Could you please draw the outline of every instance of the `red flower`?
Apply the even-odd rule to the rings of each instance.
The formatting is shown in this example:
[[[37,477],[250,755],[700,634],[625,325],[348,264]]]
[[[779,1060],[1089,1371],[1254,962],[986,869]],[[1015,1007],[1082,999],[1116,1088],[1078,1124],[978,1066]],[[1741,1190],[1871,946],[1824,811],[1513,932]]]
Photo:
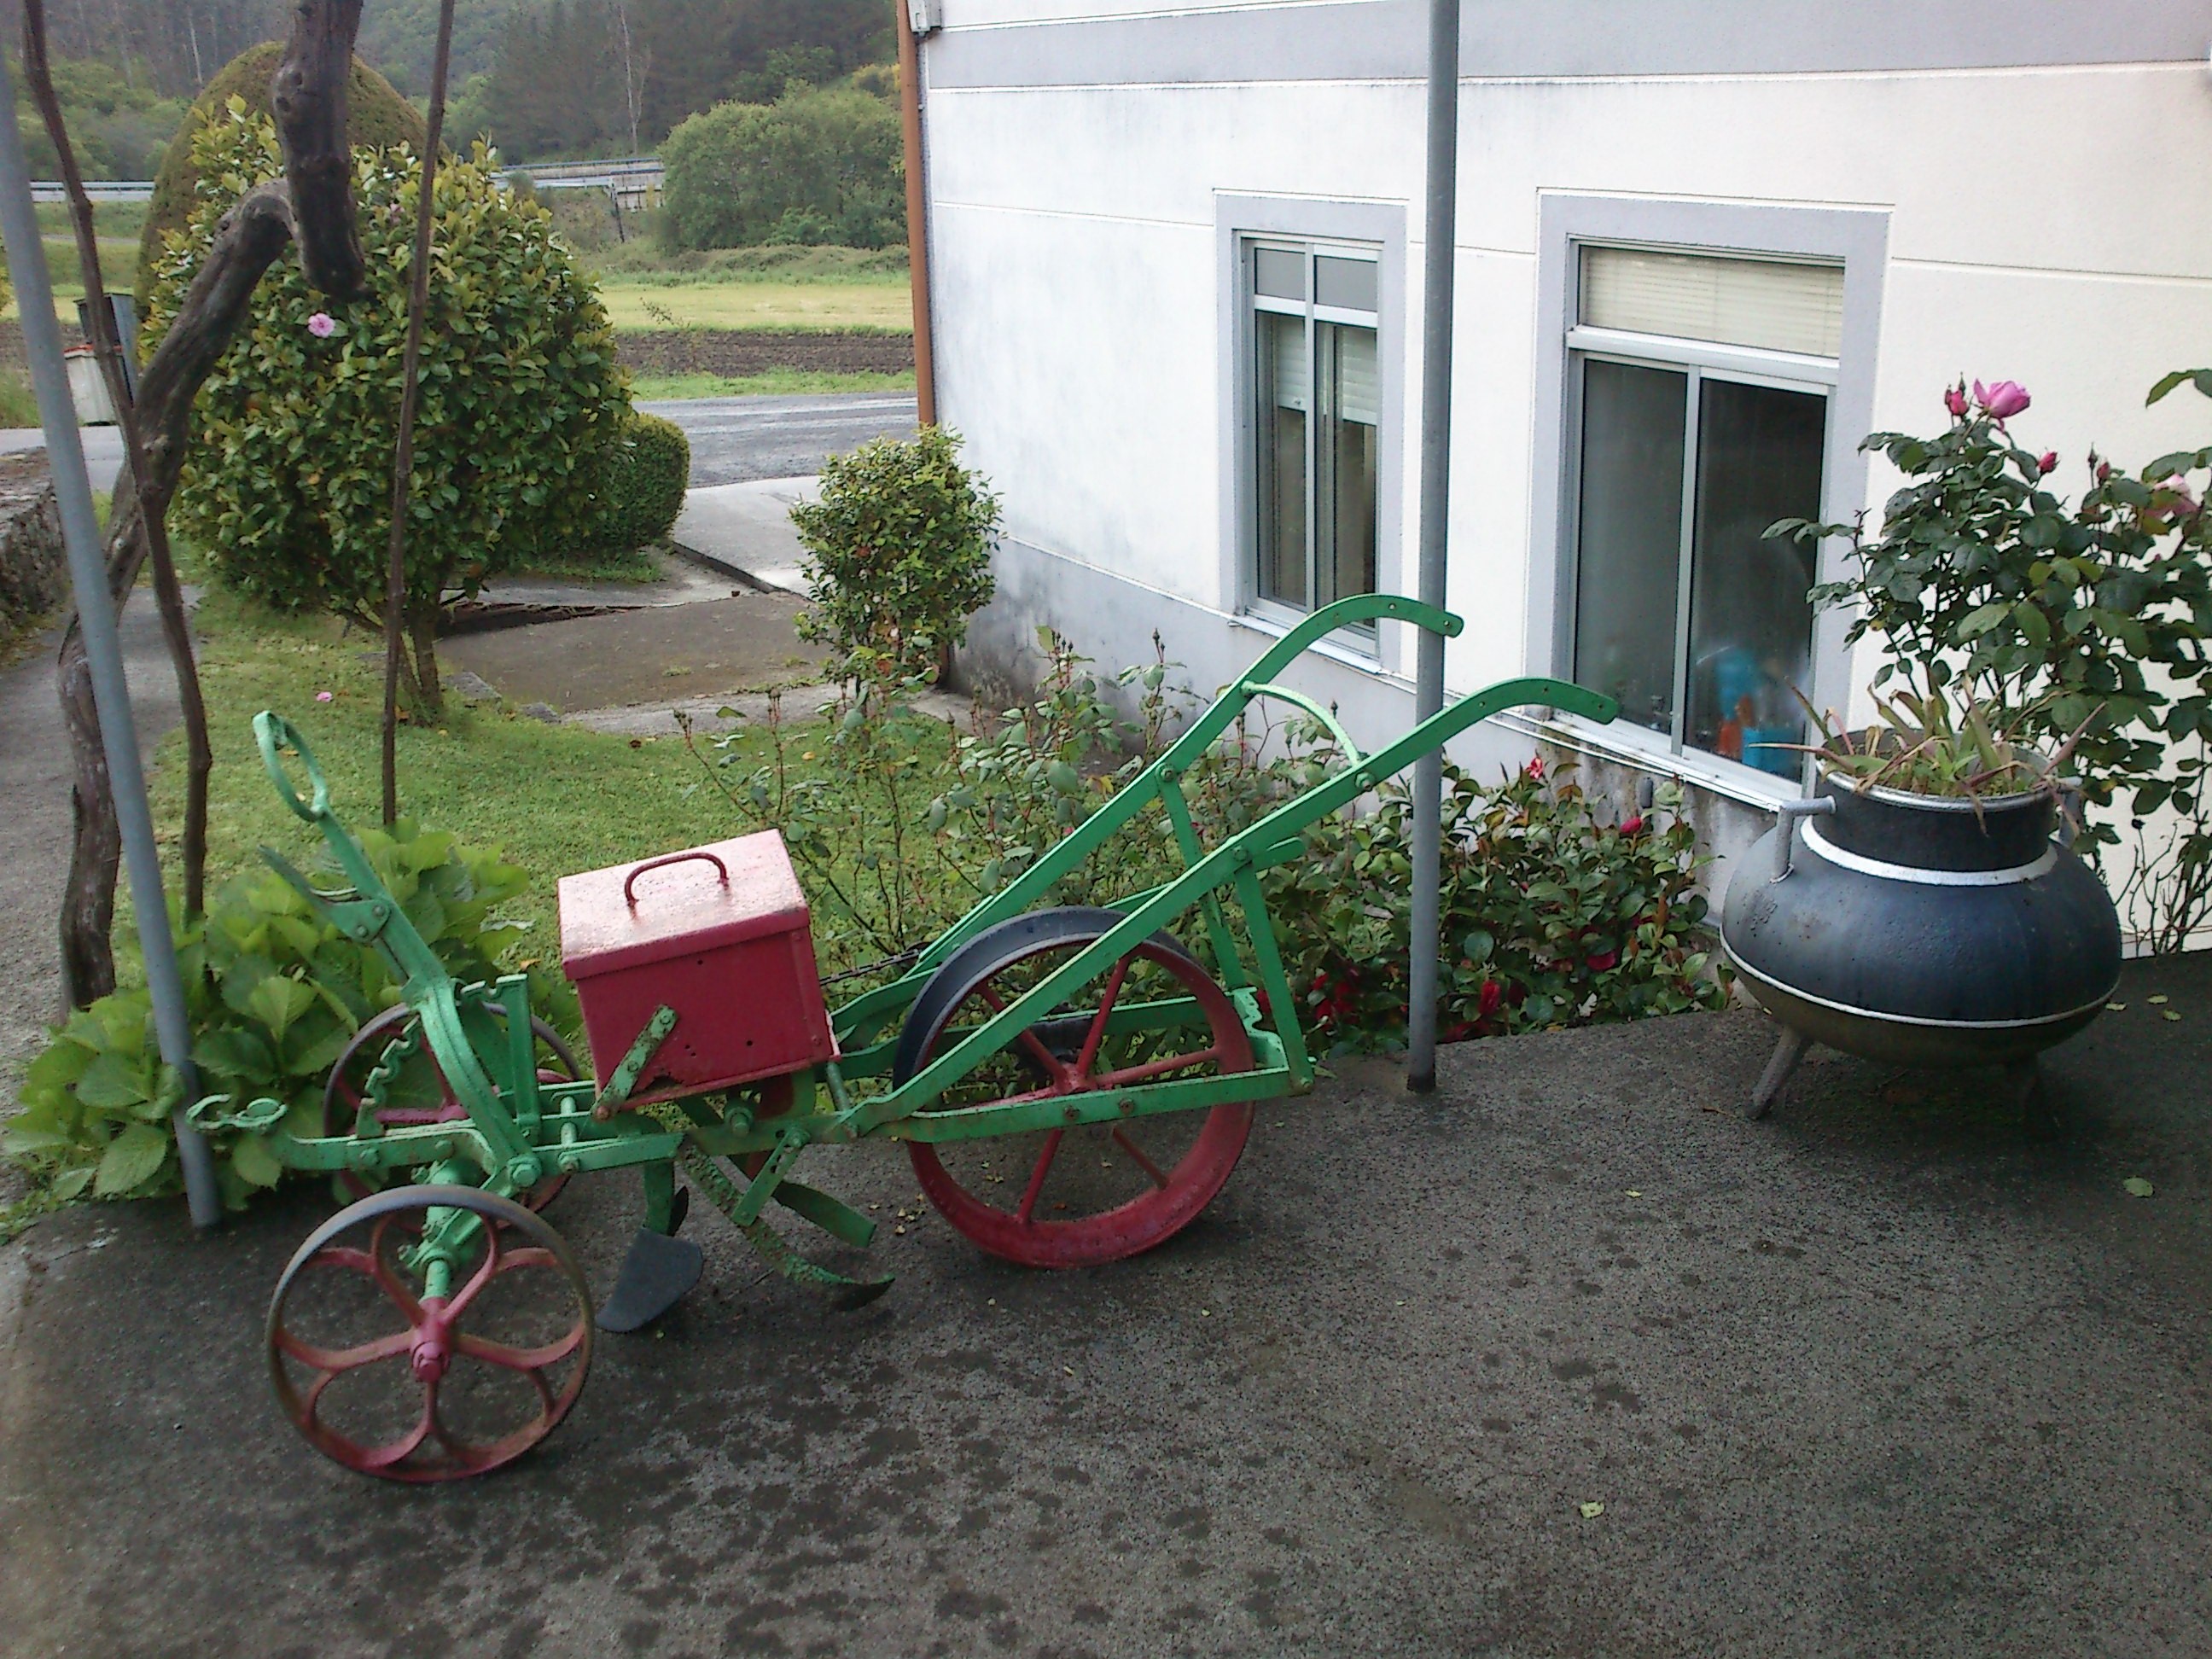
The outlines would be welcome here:
[[[2055,451],[2047,451],[2039,458],[2037,465],[2039,475],[2047,475],[2055,470],[2059,461]]]
[[[1639,814],[1632,817],[1620,824],[1620,833],[1625,836],[1633,836],[1642,832],[1644,827],[1644,818]]]
[[[1944,395],[1944,403],[1950,414],[1955,417],[1964,417],[1968,411],[1970,405],[1962,384],[1948,388]]]
[[[1586,965],[1589,971],[1599,973],[1608,971],[1617,966],[1620,954],[1615,951],[1607,951],[1590,956],[1587,960]]]
[[[1541,756],[1533,756],[1524,768],[1524,775],[1533,780],[1541,780],[1545,775],[1545,769]]]
[[[1479,1018],[1486,1019],[1495,1013],[1503,998],[1504,988],[1501,983],[1494,979],[1486,979],[1480,989],[1478,1006]]]

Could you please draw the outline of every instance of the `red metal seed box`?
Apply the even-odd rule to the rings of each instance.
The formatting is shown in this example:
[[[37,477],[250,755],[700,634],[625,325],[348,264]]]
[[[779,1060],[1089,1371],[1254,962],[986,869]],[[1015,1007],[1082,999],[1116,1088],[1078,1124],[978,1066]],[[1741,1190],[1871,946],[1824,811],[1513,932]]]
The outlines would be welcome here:
[[[679,1020],[629,1097],[635,1103],[707,1092],[817,1065],[836,1057],[811,945],[809,910],[779,833],[769,830],[640,862],[564,877],[558,885],[564,970],[577,987],[601,1088],[659,1005],[675,1008]]]

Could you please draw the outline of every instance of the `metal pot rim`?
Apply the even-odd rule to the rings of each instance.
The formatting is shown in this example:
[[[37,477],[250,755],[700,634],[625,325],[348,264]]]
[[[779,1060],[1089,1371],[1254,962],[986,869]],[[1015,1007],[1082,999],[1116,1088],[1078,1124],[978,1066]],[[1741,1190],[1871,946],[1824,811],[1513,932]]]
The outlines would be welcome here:
[[[1854,796],[1906,807],[1942,811],[1989,811],[2020,808],[2039,799],[2055,799],[2060,793],[2057,783],[2048,777],[2030,789],[1997,796],[1939,796],[1924,794],[1881,785],[1860,786],[1823,758],[1816,757],[1821,778]]]

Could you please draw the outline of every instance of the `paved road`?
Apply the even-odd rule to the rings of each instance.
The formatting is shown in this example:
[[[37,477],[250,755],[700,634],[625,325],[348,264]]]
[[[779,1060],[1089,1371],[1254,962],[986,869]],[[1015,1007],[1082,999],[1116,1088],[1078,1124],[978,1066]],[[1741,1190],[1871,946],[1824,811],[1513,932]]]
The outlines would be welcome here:
[[[915,401],[911,394],[848,394],[805,397],[746,397],[641,403],[639,408],[672,420],[684,428],[692,446],[691,483],[694,488],[813,474],[827,455],[842,453],[882,434],[908,434],[915,428]]]
[[[915,402],[911,394],[842,394],[805,397],[748,397],[645,402],[639,408],[674,421],[685,430],[692,444],[692,485],[698,487],[813,474],[828,454],[843,453],[881,434],[910,434],[915,425]],[[120,438],[113,428],[84,428],[83,441],[94,488],[109,489],[122,460]],[[35,428],[0,429],[0,453],[43,447],[44,434]]]

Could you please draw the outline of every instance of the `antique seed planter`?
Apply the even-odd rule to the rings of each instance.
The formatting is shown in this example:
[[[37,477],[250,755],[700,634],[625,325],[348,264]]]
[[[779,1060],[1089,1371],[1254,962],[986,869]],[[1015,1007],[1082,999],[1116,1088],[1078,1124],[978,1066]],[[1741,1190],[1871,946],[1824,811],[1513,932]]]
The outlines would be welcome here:
[[[295,728],[270,712],[254,721],[264,762],[283,800],[324,836],[343,884],[317,886],[274,853],[265,854],[323,920],[381,956],[403,986],[403,1000],[362,1027],[331,1072],[320,1134],[300,1135],[289,1102],[205,1097],[191,1115],[210,1135],[259,1134],[288,1168],[330,1175],[355,1201],[309,1236],[280,1277],[267,1313],[264,1348],[280,1409],[315,1449],[356,1472],[422,1483],[477,1475],[518,1457],[559,1425],[580,1395],[597,1330],[631,1332],[672,1308],[701,1277],[701,1247],[678,1235],[695,1194],[724,1214],[777,1272],[855,1304],[883,1291],[888,1277],[854,1278],[805,1259],[767,1219],[769,1205],[855,1249],[871,1243],[872,1219],[793,1176],[799,1155],[820,1143],[902,1142],[922,1189],[951,1224],[988,1252],[1032,1267],[1094,1267],[1154,1248],[1193,1222],[1231,1176],[1261,1101],[1305,1091],[1314,1075],[1258,874],[1304,854],[1305,830],[1491,714],[1534,703],[1610,721],[1613,701],[1554,679],[1516,678],[1459,701],[1373,755],[1362,754],[1328,708],[1276,678],[1337,627],[1383,617],[1455,635],[1461,619],[1401,597],[1364,594],[1324,607],[1290,631],[1149,767],[1017,878],[916,954],[910,969],[834,1011],[824,1007],[805,896],[772,832],[568,878],[560,884],[564,966],[578,988],[592,1046],[589,1073],[532,1008],[527,975],[456,984],[330,805],[328,785]],[[1258,700],[1287,702],[1330,730],[1344,764],[1237,834],[1202,837],[1181,786],[1187,771]],[[610,1294],[600,1302],[556,1231],[538,1214],[572,1176],[638,1170],[645,1214]],[[1169,838],[1183,860],[1180,875],[1108,908],[1049,907],[1052,889],[1121,830]],[[296,753],[311,787],[303,800],[287,775],[284,751]]]
[[[2093,872],[2063,844],[2057,792],[2050,788],[1977,801],[1865,787],[1824,773],[1813,798],[1784,805],[1777,825],[1737,862],[1723,905],[1722,943],[1747,990],[1784,1028],[1780,1042],[1749,1103],[1748,1115],[1762,1117],[1813,1042],[1877,1060],[1911,1066],[2008,1066],[2025,1100],[2034,1091],[2034,1056],[2087,1025],[2117,986],[2121,941],[2116,908]]]

